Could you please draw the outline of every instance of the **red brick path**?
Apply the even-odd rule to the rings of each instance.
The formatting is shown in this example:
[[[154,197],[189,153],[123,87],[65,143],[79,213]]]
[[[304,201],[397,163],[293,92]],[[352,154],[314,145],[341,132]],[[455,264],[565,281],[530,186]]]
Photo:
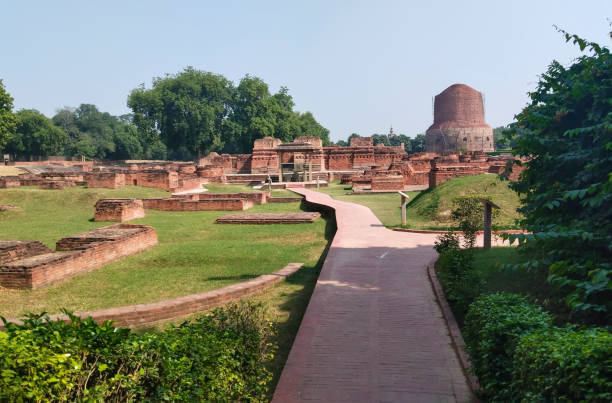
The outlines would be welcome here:
[[[305,195],[308,202],[328,206],[335,209],[338,228],[274,395],[274,402],[311,401],[342,402],[461,402],[474,400],[452,344],[447,327],[427,276],[426,264],[436,256],[432,246],[435,235],[394,232],[386,229],[368,207],[332,199],[327,195],[305,189],[293,189],[298,193]]]

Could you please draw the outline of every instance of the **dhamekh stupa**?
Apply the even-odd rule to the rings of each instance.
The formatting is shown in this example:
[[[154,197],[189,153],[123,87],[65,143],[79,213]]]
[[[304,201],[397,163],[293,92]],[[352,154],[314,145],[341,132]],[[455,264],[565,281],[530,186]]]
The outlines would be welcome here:
[[[493,130],[484,120],[484,110],[482,93],[464,84],[453,84],[435,97],[434,104],[434,123],[426,130],[425,141],[426,151],[436,153],[451,153],[471,151],[494,152]]]

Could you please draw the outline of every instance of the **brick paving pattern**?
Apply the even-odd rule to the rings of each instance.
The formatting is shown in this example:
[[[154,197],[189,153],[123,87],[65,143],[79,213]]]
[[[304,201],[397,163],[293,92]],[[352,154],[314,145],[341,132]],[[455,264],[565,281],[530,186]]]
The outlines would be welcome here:
[[[274,402],[312,401],[341,402],[462,402],[474,400],[466,378],[454,349],[441,311],[427,276],[426,266],[436,255],[432,247],[435,235],[396,232],[386,229],[368,207],[332,199],[327,195],[305,189],[293,189],[309,202],[335,209],[338,228],[274,395]]]

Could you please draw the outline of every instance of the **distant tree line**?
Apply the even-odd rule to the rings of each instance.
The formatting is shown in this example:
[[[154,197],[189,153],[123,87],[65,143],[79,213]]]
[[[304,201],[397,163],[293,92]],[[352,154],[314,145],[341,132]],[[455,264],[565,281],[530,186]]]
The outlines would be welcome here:
[[[13,112],[13,99],[6,91],[0,79],[0,150],[22,160],[57,155],[114,160],[125,159],[191,159],[210,152],[251,153],[254,140],[266,136],[273,136],[286,142],[303,135],[320,137],[325,145],[331,144],[328,130],[318,123],[311,112],[300,113],[294,110],[294,101],[287,88],[283,86],[276,94],[271,94],[268,85],[261,79],[247,75],[237,85],[222,76],[188,67],[180,73],[160,78],[154,78],[152,88],[147,89],[142,84],[128,95],[128,105],[132,111],[130,115],[116,116],[98,110],[95,105],[83,104],[76,108],[63,107],[51,119],[36,110],[28,109]]]
[[[400,146],[403,142],[404,146],[404,150],[409,153],[425,152],[425,134],[418,134],[413,138],[406,136],[408,135],[400,134],[390,137],[386,134],[379,134],[375,133],[368,137],[373,137],[373,144],[375,145],[382,144],[386,146]],[[362,137],[356,133],[352,133],[346,141],[340,140],[334,144],[347,147],[350,143],[350,140],[355,137]]]

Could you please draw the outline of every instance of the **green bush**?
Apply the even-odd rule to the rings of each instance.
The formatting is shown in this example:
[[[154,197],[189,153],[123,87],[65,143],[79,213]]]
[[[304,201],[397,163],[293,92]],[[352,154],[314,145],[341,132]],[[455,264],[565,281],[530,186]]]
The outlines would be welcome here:
[[[538,332],[522,337],[515,351],[512,388],[516,390],[522,401],[581,401],[604,402],[612,401],[612,334],[603,330],[593,329],[577,331],[565,328]]]
[[[449,230],[447,233],[437,236],[434,245],[434,249],[440,254],[446,251],[451,250],[457,250],[460,248],[460,244],[459,237],[454,232]]]
[[[465,318],[464,336],[474,374],[478,377],[484,396],[492,401],[509,401],[515,399],[510,388],[514,352],[521,336],[544,329],[549,329],[552,325],[552,317],[540,309],[529,304],[525,298],[519,295],[499,293],[479,296],[471,305]]]
[[[268,340],[271,333],[270,324],[265,320],[261,305],[243,303],[215,310],[211,315],[157,333],[135,334],[128,329],[114,328],[109,321],[99,325],[89,318],[84,320],[72,316],[69,323],[45,321],[41,315],[31,315],[23,325],[6,324],[7,333],[0,333],[0,401],[80,400],[143,401],[258,401],[264,400],[271,375],[263,364],[272,357]]]
[[[442,252],[437,264],[439,278],[444,287],[445,295],[451,306],[459,322],[462,323],[469,306],[482,292],[485,286],[485,282],[473,268],[474,255],[472,250],[468,249],[461,249],[450,247]]]

